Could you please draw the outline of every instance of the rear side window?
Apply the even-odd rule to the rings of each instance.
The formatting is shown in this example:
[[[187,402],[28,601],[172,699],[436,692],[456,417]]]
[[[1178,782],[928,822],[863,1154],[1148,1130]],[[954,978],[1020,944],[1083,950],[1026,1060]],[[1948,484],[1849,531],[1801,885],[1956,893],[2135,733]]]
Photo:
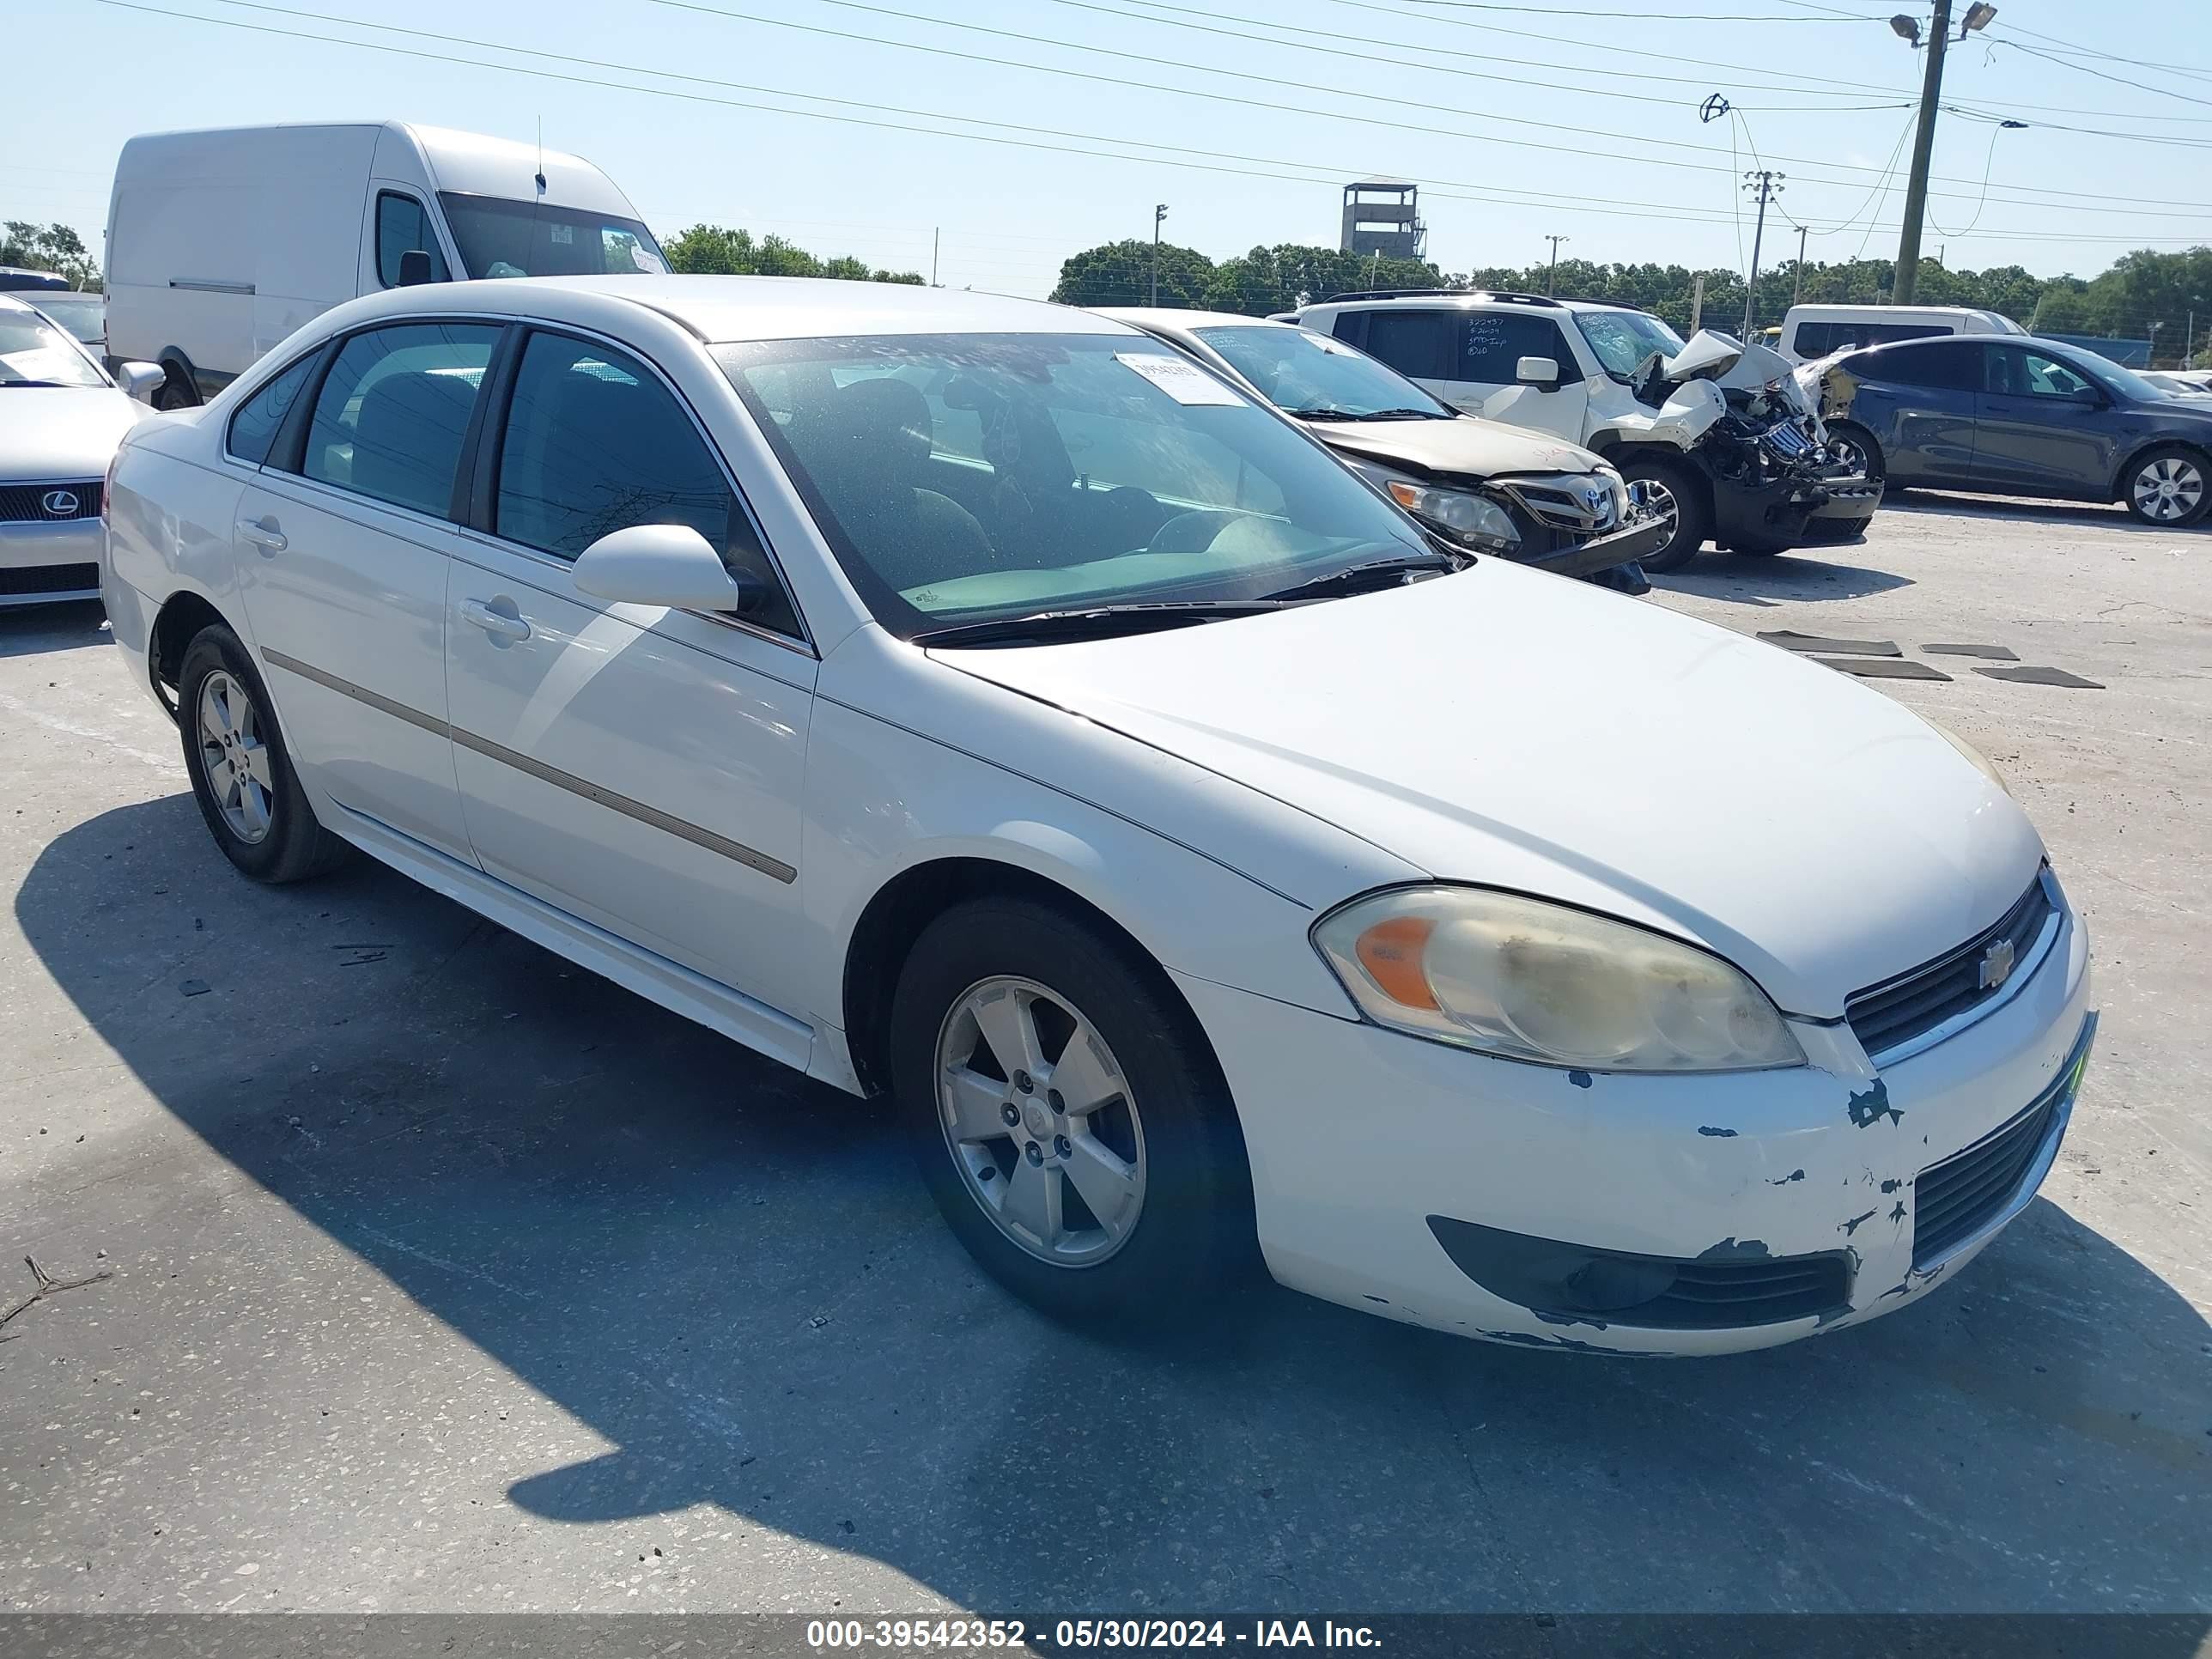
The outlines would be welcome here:
[[[245,401],[230,420],[228,448],[233,458],[257,465],[267,464],[274,441],[312,371],[316,354],[312,354],[276,376]]]
[[[1925,388],[1974,392],[1981,390],[1984,348],[1977,343],[1950,337],[1918,343],[1902,345],[1852,360],[1853,372],[1869,379]]]
[[[1839,330],[1837,325],[1827,322],[1808,321],[1798,324],[1791,346],[1798,356],[1809,360],[1823,356],[1857,342],[1849,338],[1838,338]]]
[[[1564,374],[1574,375],[1574,361],[1565,347],[1556,323],[1548,318],[1510,313],[1477,312],[1468,316],[1462,368],[1449,378],[1508,386],[1516,382],[1518,360],[1524,356],[1550,357],[1559,363]]]
[[[348,339],[331,365],[314,404],[302,468],[303,476],[362,495],[440,518],[449,517],[457,465],[478,390],[500,331],[496,326],[431,322],[368,330]]]
[[[384,191],[377,197],[376,252],[380,280],[385,288],[395,287],[400,283],[402,255],[410,251],[422,251],[429,255],[432,281],[449,281],[449,271],[434,229],[422,203],[401,192]]]
[[[568,560],[609,532],[641,525],[686,525],[700,532],[734,569],[765,585],[769,602],[747,619],[787,635],[798,633],[796,620],[774,568],[708,445],[680,404],[653,373],[635,359],[602,345],[541,331],[530,336],[519,366],[501,446],[495,505],[495,532],[508,540]]]
[[[1367,352],[1401,373],[1417,379],[1447,380],[1463,378],[1457,363],[1458,354],[1454,349],[1460,319],[1457,313],[1440,311],[1379,310],[1368,314],[1368,327],[1364,344]]]

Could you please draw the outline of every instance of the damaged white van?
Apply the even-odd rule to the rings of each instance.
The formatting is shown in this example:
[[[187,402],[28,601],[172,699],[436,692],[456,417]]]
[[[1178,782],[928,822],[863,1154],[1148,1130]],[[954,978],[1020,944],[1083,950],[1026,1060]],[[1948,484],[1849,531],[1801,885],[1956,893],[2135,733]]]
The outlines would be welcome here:
[[[576,156],[477,134],[388,121],[331,125],[289,125],[141,135],[126,143],[117,167],[107,227],[107,322],[111,353],[161,364],[167,375],[155,404],[168,410],[200,404],[304,323],[348,299],[412,283],[480,277],[665,273],[661,250],[625,196],[599,168]]]

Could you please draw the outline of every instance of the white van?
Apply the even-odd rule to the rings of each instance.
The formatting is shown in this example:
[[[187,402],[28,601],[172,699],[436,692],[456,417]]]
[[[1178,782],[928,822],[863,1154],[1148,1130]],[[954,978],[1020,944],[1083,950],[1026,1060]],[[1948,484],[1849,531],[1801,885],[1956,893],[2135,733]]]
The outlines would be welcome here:
[[[1911,338],[1960,334],[2026,334],[2027,331],[2000,313],[1970,307],[1869,306],[1808,304],[1791,307],[1782,322],[1778,349],[1792,364],[1801,364],[1843,350]]]
[[[665,271],[661,250],[626,198],[600,170],[578,157],[480,135],[395,122],[283,125],[142,135],[126,143],[118,166],[107,228],[107,324],[111,353],[161,364],[168,374],[156,405],[171,408],[201,404],[307,320],[350,298],[417,280]]]

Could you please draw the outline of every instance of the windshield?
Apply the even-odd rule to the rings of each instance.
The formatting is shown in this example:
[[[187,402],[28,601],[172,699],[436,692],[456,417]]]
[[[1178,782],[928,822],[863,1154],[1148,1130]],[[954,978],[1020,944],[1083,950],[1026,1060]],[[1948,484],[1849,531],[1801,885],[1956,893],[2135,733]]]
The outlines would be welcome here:
[[[1357,419],[1387,413],[1413,412],[1433,418],[1452,418],[1455,412],[1408,379],[1356,349],[1301,327],[1271,325],[1224,325],[1194,329],[1194,337],[1218,353],[1279,409],[1317,418]]]
[[[1579,331],[1608,375],[1625,380],[1655,351],[1669,357],[1680,351],[1685,343],[1669,326],[1656,317],[1644,313],[1620,310],[1596,310],[1573,313]]]
[[[1430,555],[1419,528],[1297,430],[1160,343],[1132,335],[915,335],[719,346],[714,353],[775,448],[876,619],[904,638],[952,624],[1096,605],[1254,599],[1379,558]]]
[[[88,359],[71,338],[40,313],[11,307],[0,308],[0,386],[39,384],[97,387],[110,384],[98,366]]]
[[[560,205],[441,191],[440,198],[468,276],[477,277],[548,276],[640,273],[665,275],[666,264],[649,230],[637,221]]]
[[[96,345],[105,341],[104,296],[95,294],[59,293],[39,295],[34,301],[36,308],[71,333],[79,341]]]

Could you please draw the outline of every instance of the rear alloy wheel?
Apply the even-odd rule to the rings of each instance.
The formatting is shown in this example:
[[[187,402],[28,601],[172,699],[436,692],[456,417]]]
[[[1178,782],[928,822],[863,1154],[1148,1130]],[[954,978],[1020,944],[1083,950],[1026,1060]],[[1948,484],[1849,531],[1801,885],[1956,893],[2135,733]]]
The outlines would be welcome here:
[[[2208,493],[2206,457],[2180,447],[2165,447],[2151,451],[2134,462],[2123,486],[2123,498],[2132,515],[2144,523],[2166,527],[2186,526],[2203,517],[2212,502],[2212,494]]]
[[[1686,465],[1661,456],[1632,454],[1620,463],[1620,471],[1627,483],[1631,501],[1646,515],[1656,517],[1669,527],[1668,539],[1656,551],[1642,556],[1638,562],[1646,573],[1664,573],[1679,569],[1694,557],[1711,534],[1711,512],[1702,490],[1703,483]]]
[[[349,844],[322,828],[295,773],[265,690],[244,646],[228,628],[216,623],[202,630],[186,647],[178,677],[178,715],[188,775],[204,818],[221,850],[240,871],[257,880],[277,884],[320,874],[344,860]]]

